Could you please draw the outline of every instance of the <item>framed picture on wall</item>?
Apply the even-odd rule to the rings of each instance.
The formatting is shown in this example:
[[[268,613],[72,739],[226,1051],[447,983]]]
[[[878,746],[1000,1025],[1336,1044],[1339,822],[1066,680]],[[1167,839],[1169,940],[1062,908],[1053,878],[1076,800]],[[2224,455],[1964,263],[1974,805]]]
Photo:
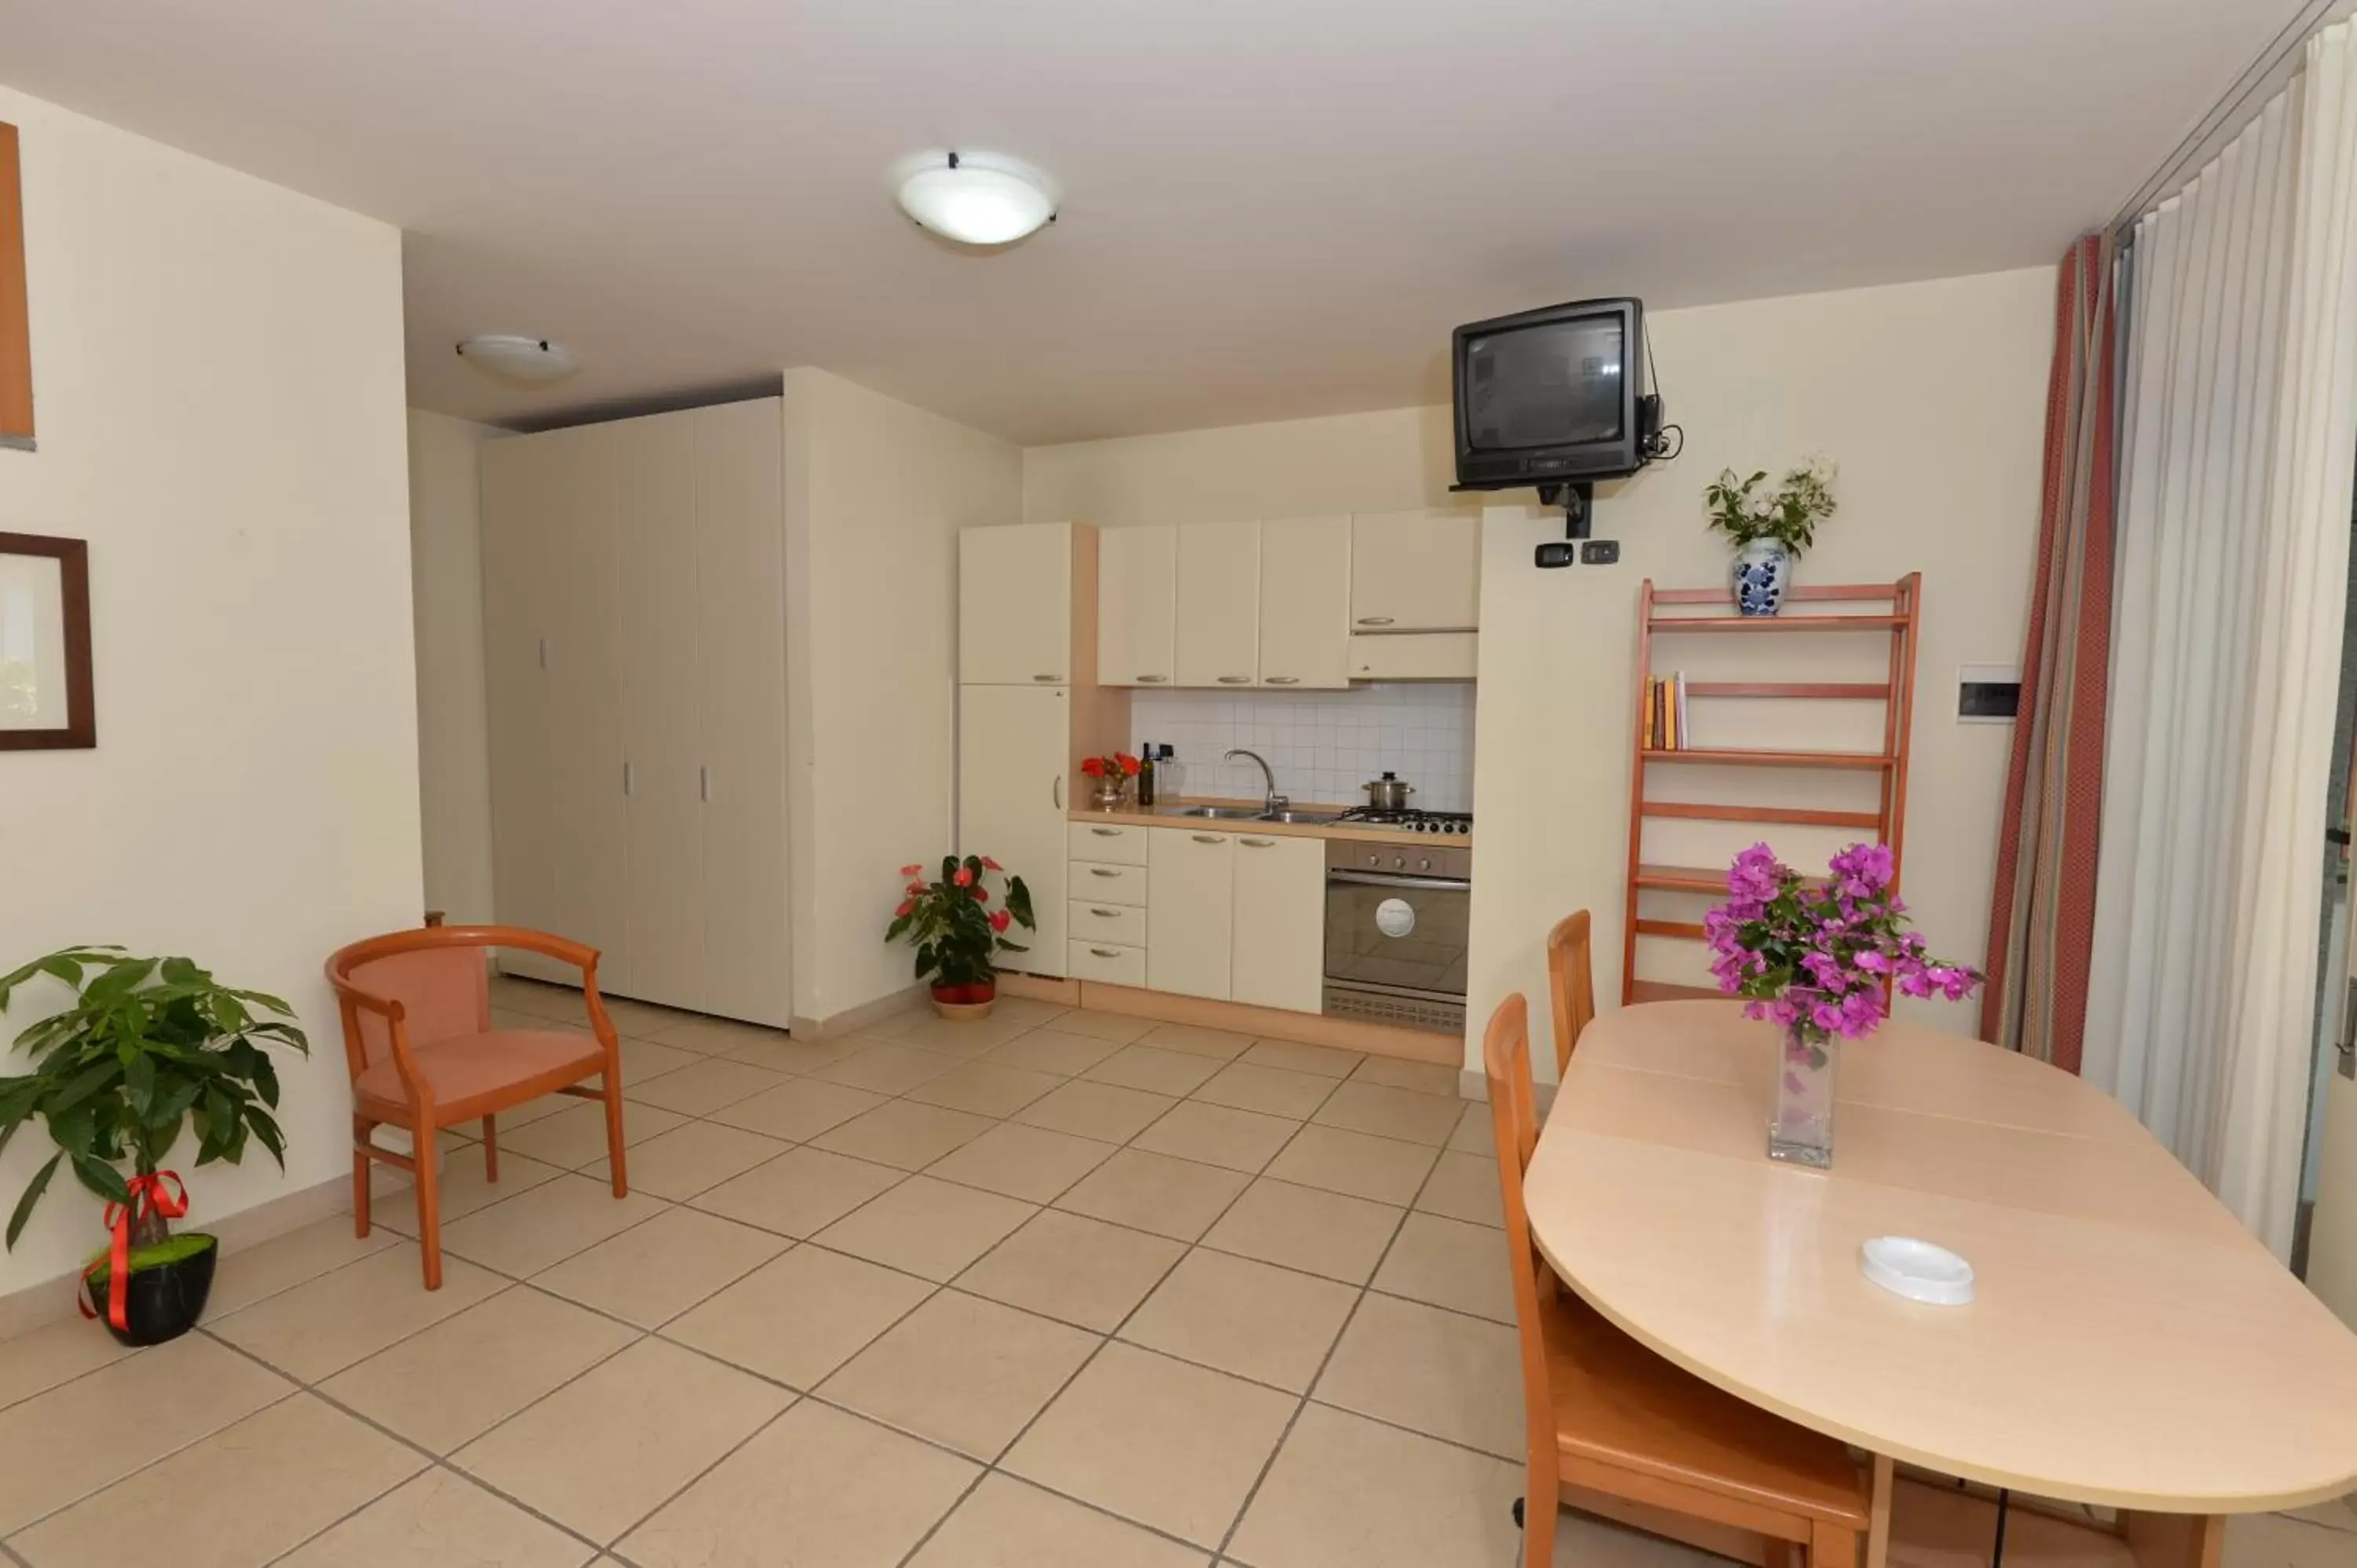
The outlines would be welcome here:
[[[0,532],[0,750],[87,748],[96,746],[87,545],[82,540]]]

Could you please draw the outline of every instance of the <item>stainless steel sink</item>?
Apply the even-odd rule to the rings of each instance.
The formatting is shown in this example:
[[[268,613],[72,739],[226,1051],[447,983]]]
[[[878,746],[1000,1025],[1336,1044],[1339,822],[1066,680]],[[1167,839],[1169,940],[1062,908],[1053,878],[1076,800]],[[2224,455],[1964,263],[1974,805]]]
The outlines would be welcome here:
[[[1247,806],[1225,806],[1204,805],[1181,808],[1176,814],[1182,817],[1221,821],[1243,821],[1263,820],[1263,814],[1259,809]]]
[[[1330,823],[1339,820],[1340,813],[1287,810],[1270,813],[1258,813],[1254,820],[1286,823],[1319,825]]]

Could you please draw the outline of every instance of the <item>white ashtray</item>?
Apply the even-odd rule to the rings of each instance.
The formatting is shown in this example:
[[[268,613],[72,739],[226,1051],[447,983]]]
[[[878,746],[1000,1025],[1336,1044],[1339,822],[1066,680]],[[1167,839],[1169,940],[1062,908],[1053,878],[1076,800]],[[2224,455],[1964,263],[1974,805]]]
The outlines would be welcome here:
[[[1882,1236],[1867,1240],[1861,1245],[1861,1268],[1867,1280],[1907,1299],[1932,1305],[1953,1305],[1968,1304],[1975,1299],[1975,1271],[1963,1256],[1928,1241],[1902,1236]]]

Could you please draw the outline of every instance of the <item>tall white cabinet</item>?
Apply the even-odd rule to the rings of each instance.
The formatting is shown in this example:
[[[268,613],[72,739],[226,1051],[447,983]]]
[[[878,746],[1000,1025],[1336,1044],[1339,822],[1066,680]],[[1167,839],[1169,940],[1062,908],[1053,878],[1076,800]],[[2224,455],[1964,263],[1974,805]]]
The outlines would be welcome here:
[[[482,448],[481,513],[493,803],[495,903],[501,921],[554,930],[601,949],[601,988],[620,995],[782,1026],[790,1022],[781,410],[772,398],[498,440]],[[502,955],[507,968],[560,980],[573,972],[522,954]]]
[[[1009,932],[1029,950],[1003,956],[1002,967],[1051,977],[1068,973],[1069,897],[1068,822],[1082,786],[1079,758],[1127,747],[1127,695],[1100,685],[1098,644],[1099,538],[1096,529],[1074,522],[968,529],[960,534],[959,853],[988,854],[1026,882],[1038,926],[1032,933]]]

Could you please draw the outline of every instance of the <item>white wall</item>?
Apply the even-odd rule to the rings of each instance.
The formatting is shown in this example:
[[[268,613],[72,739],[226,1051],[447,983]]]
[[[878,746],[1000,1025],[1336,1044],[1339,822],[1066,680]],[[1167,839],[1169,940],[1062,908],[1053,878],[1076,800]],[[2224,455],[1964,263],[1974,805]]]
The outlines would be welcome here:
[[[882,934],[899,893],[899,865],[941,857],[953,841],[957,532],[965,527],[1012,524],[1021,514],[1022,456],[1012,445],[815,370],[797,369],[784,375],[792,933],[797,1018],[823,1021],[911,986],[909,950],[883,944]]]
[[[0,88],[0,117],[21,126],[39,452],[0,454],[0,530],[84,537],[90,544],[99,747],[0,757],[0,966],[78,940],[194,956],[231,982],[286,994],[315,1040],[312,1059],[282,1067],[289,1171],[284,1177],[258,1147],[241,1168],[179,1162],[199,1223],[349,1171],[349,1079],[321,961],[341,941],[417,920],[422,898],[404,447],[400,239],[394,230]],[[0,1294],[65,1273],[102,1243],[97,1200],[61,1177],[0,1272]],[[0,1194],[11,1200],[48,1148],[33,1128],[0,1158]],[[9,1034],[54,996],[23,993]]]
[[[1842,463],[1841,510],[1799,569],[1803,582],[1888,580],[1921,569],[1926,587],[1905,877],[1910,903],[1937,951],[1976,961],[1982,954],[2010,728],[1954,723],[1956,666],[2019,659],[2037,522],[2045,382],[2050,349],[2052,274],[2037,270],[1663,313],[1649,317],[1663,391],[1688,441],[1682,457],[1599,492],[1596,533],[1623,542],[1620,566],[1540,572],[1530,564],[1534,544],[1561,535],[1562,517],[1516,505],[1487,511],[1474,795],[1478,821],[1470,1002],[1474,1029],[1508,990],[1544,995],[1543,935],[1561,914],[1586,906],[1597,915],[1596,984],[1608,1005],[1619,997],[1637,592],[1647,575],[1666,588],[1723,583],[1727,550],[1703,528],[1702,489],[1722,467],[1781,468],[1821,449]],[[1436,407],[1035,448],[1025,453],[1025,515],[1033,521],[1069,517],[1113,525],[1452,505],[1448,410]],[[1876,679],[1878,670],[1852,674],[1863,643],[1799,637],[1791,646],[1792,678]],[[1860,715],[1795,712],[1790,721],[1817,745]],[[1784,832],[1772,838],[1800,861],[1829,845]],[[1695,956],[1687,950],[1643,955],[1660,979]],[[1969,1032],[1970,1008],[1927,1008],[1931,1022]],[[1697,716],[1727,736],[1754,716],[1728,711]],[[1813,779],[1738,780],[1733,788],[1827,789]],[[1665,651],[1699,675],[1722,653]],[[1685,779],[1698,798],[1724,780]]]
[[[450,416],[413,409],[408,412],[408,471],[425,897],[427,907],[445,911],[452,924],[490,921],[494,917],[479,489],[479,446],[500,431]]]

